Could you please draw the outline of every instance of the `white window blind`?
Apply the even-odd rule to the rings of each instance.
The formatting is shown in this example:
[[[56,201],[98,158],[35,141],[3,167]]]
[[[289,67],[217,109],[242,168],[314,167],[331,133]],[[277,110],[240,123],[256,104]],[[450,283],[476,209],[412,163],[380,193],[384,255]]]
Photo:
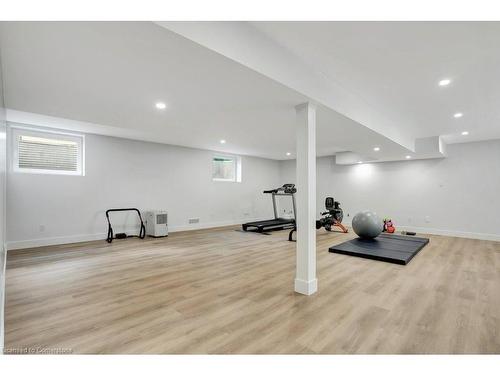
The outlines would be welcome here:
[[[50,133],[19,129],[15,129],[14,134],[15,143],[14,167],[15,171],[22,172],[64,174],[83,175],[82,161],[83,149],[83,140],[82,136],[64,134]]]
[[[77,142],[38,137],[20,135],[19,140],[19,168],[32,169],[43,169],[50,170],[71,171],[76,172],[78,165],[78,146]]]

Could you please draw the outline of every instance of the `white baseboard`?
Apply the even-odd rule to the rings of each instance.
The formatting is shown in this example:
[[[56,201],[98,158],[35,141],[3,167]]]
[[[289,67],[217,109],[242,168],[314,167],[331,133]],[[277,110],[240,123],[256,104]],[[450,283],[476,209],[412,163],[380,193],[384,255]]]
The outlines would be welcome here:
[[[400,226],[396,228],[399,230],[410,231],[421,233],[435,235],[439,235],[453,237],[457,237],[473,239],[485,240],[496,241],[500,241],[500,234],[482,233],[473,232],[457,231],[440,229],[432,228],[418,227],[404,226]]]
[[[8,251],[13,250],[59,245],[100,240],[105,240],[107,236],[107,233],[104,232],[100,233],[86,234],[44,238],[16,241],[7,241],[6,248]],[[245,222],[261,220],[266,220],[264,219],[250,219],[221,221],[217,222],[184,225],[179,225],[169,226],[169,232],[178,232],[183,231],[207,229],[241,224]],[[124,231],[129,232],[138,231],[138,228],[129,228]]]
[[[6,250],[13,250],[40,247],[100,240],[106,240],[107,233],[101,233],[87,234],[44,238],[18,241],[9,241],[6,245]],[[495,241],[500,241],[500,235],[496,234],[471,232],[457,231],[421,227],[403,226],[397,226],[397,231],[405,230],[406,231],[413,231],[418,233],[456,237]],[[241,224],[250,221],[265,220],[265,218],[233,220],[197,224],[169,226],[169,232],[178,232],[183,231],[207,229]],[[351,226],[351,222],[346,222],[344,225]]]
[[[22,249],[38,247],[58,245],[74,243],[91,241],[100,240],[105,240],[108,233],[96,233],[94,234],[87,234],[67,236],[42,238],[29,240],[13,241],[8,241],[6,246],[8,251]]]
[[[191,224],[185,225],[169,226],[169,232],[175,232],[195,230],[208,229],[212,228],[243,224],[242,223],[255,221],[266,220],[266,218],[249,218],[250,219],[220,221],[218,222],[205,223]]]
[[[465,238],[474,239],[496,241],[500,241],[500,234],[483,233],[475,232],[470,232],[449,230],[433,228],[422,227],[406,226],[400,226],[396,225],[397,232],[404,231],[410,231],[423,234],[438,235],[444,236]],[[347,226],[351,227],[351,222],[342,223]]]
[[[318,280],[316,279],[310,280],[308,281],[299,279],[295,279],[295,291],[298,293],[306,295],[311,295],[317,292],[318,286]]]

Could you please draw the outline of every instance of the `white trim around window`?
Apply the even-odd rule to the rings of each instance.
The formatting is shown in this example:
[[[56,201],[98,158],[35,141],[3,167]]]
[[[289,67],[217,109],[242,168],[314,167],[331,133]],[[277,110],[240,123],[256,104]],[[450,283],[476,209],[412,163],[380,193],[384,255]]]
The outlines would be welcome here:
[[[212,163],[212,181],[219,182],[242,182],[242,174],[241,157],[234,155],[223,154],[219,153],[212,154],[211,165]],[[217,174],[220,174],[221,171],[216,171],[214,163],[217,159],[224,159],[231,162],[232,171],[229,178],[225,178],[217,177]]]
[[[16,173],[45,174],[62,175],[85,176],[85,136],[82,134],[63,132],[13,125],[11,125],[12,145],[12,171]],[[54,160],[48,160],[49,155]],[[34,165],[30,169],[30,164]]]

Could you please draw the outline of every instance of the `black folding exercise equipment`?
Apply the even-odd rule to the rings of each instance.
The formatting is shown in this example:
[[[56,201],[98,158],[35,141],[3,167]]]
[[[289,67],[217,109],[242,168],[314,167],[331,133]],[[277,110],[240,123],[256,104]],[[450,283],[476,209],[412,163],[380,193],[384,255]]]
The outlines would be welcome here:
[[[108,209],[106,212],[106,216],[108,223],[108,227],[107,242],[110,243],[113,241],[113,238],[117,238],[138,237],[141,239],[144,239],[146,234],[146,229],[139,210],[136,208],[123,208],[119,209]],[[139,235],[127,235],[124,233],[117,234],[116,237],[114,237],[109,215],[110,212],[122,212],[124,211],[134,211],[138,214],[140,222],[140,230]]]
[[[263,191],[266,194],[272,194],[272,198],[274,214],[274,219],[246,223],[242,224],[242,228],[245,232],[250,228],[255,231],[260,233],[273,230],[280,230],[293,228],[295,226],[296,218],[296,208],[295,197],[296,189],[294,184],[284,184],[283,186],[275,189]],[[293,212],[294,218],[282,218],[278,217],[276,202],[276,196],[289,196],[292,198]]]

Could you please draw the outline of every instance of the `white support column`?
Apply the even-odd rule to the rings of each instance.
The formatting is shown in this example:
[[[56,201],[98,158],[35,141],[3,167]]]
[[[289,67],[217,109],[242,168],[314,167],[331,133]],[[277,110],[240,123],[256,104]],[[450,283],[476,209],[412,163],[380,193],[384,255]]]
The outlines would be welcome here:
[[[297,211],[296,215],[297,227],[296,266],[295,291],[302,294],[311,295],[317,291],[316,265],[316,230],[315,226],[316,214],[316,106],[310,103],[304,103],[296,107],[296,159]]]

